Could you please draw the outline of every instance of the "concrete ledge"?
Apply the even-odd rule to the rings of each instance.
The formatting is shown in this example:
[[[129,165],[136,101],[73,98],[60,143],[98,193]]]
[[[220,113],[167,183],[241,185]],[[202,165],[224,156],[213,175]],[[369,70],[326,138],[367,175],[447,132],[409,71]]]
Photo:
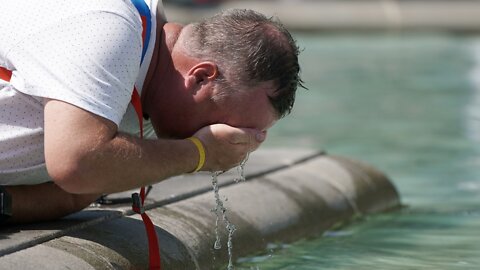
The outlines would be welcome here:
[[[291,30],[314,31],[373,31],[383,30],[434,31],[470,32],[476,32],[480,30],[480,1],[472,0],[417,0],[413,1],[401,0],[351,0],[347,1],[325,0],[310,1],[306,0],[260,1],[227,1],[223,4],[214,8],[204,9],[192,9],[169,4],[165,4],[167,17],[171,21],[186,23],[198,20],[203,17],[212,15],[222,9],[231,8],[247,8],[256,10],[270,16],[275,15]]]
[[[228,217],[237,228],[233,242],[234,258],[265,250],[268,243],[294,241],[303,237],[319,234],[338,223],[347,221],[356,216],[380,212],[399,207],[400,201],[395,188],[384,174],[365,164],[343,157],[326,155],[309,151],[259,151],[250,158],[246,183],[232,184],[234,173],[221,176],[220,196],[229,198],[226,204]],[[0,265],[6,269],[137,269],[148,268],[148,249],[143,224],[138,214],[133,216],[127,205],[104,208],[94,207],[59,222],[8,228],[0,231]],[[211,210],[214,206],[213,193],[208,189],[202,190],[202,185],[210,186],[210,175],[200,174],[172,179],[176,186],[187,185],[174,196],[159,193],[151,193],[148,213],[155,225],[160,241],[163,269],[216,269],[226,265],[228,258],[226,252],[226,233],[222,230],[222,243],[224,247],[219,251],[213,249],[215,218]],[[154,190],[165,190],[171,182],[157,184]]]

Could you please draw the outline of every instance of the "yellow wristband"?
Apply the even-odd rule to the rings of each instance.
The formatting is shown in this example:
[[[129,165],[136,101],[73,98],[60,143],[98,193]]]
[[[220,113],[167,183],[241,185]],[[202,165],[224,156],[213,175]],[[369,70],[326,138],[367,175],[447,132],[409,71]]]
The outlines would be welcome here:
[[[199,153],[199,159],[198,164],[196,168],[192,173],[199,172],[197,171],[201,170],[205,163],[206,157],[205,149],[202,143],[198,138],[194,137],[189,137],[187,139],[193,142],[197,148]]]

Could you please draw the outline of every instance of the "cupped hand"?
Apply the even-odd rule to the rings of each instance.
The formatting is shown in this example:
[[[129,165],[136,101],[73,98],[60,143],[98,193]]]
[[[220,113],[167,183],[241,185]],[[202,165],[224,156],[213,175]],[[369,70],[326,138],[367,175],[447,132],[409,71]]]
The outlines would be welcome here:
[[[203,128],[194,134],[194,136],[201,140],[205,148],[206,154],[206,161],[201,171],[226,171],[238,165],[246,158],[247,154],[256,150],[265,139],[266,137],[266,132],[248,128],[239,128],[233,127],[223,124],[214,124]]]

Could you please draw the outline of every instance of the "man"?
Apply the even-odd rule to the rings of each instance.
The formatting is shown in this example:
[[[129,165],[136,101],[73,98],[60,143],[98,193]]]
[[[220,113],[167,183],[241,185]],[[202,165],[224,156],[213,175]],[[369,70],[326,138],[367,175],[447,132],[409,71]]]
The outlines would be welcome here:
[[[12,198],[12,216],[8,222],[28,222],[53,219],[83,209],[102,194],[122,191],[155,183],[172,176],[192,172],[199,166],[199,150],[188,137],[198,138],[205,149],[206,158],[201,171],[227,170],[237,165],[264,141],[268,128],[291,110],[299,80],[298,50],[293,39],[283,26],[252,11],[242,10],[227,11],[201,22],[184,26],[166,21],[161,4],[153,0],[148,4],[152,14],[151,36],[143,63],[139,66],[142,49],[142,23],[136,9],[129,0],[80,1],[56,0],[34,1],[12,1],[2,1],[2,15],[0,19],[0,67],[13,71],[11,79],[0,82],[0,184]],[[144,131],[154,130],[158,138],[138,139],[138,123],[134,110],[129,104],[134,84],[140,93],[144,118],[149,120]]]

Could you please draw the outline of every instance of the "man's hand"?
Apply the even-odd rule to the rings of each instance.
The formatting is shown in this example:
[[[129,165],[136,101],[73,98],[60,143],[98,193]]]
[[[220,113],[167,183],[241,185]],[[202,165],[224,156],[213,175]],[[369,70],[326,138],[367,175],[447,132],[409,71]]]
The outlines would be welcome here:
[[[206,159],[205,164],[202,169],[204,171],[224,171],[229,169],[238,165],[246,158],[247,154],[256,150],[265,139],[266,135],[266,131],[259,131],[255,129],[237,128],[222,124],[217,124],[203,128],[193,135],[200,139],[204,145],[206,152]]]

